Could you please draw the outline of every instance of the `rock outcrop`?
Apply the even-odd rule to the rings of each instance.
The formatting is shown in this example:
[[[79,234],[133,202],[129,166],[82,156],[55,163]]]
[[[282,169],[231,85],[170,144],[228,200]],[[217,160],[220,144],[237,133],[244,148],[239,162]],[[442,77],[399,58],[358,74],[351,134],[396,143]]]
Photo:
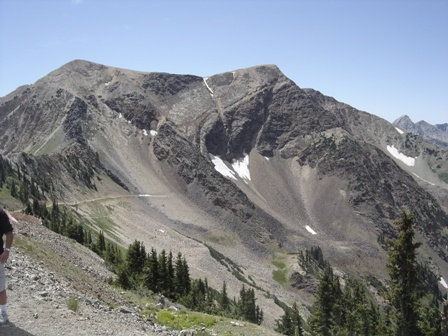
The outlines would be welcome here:
[[[405,131],[418,135],[427,141],[435,144],[442,147],[448,148],[448,123],[432,125],[423,120],[416,123],[413,123],[411,119],[406,115],[405,115],[395,120],[393,124]]]

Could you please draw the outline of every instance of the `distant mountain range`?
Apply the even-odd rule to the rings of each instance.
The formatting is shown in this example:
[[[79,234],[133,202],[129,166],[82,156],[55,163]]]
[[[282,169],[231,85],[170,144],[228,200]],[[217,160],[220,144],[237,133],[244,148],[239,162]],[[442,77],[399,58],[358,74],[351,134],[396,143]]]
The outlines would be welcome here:
[[[424,121],[420,121],[414,124],[408,115],[404,115],[393,122],[394,125],[403,130],[420,136],[427,141],[443,147],[448,148],[448,123],[432,125]]]
[[[424,245],[420,257],[431,264],[431,269],[439,276],[448,277],[448,158],[446,124],[428,127],[439,141],[436,145],[411,132],[409,127],[422,128],[403,118],[394,125],[381,118],[358,110],[312,89],[303,89],[290,80],[273,64],[232,71],[207,77],[131,71],[80,60],[76,60],[61,67],[33,84],[21,87],[0,100],[0,153],[18,165],[40,185],[47,185],[52,197],[72,206],[95,228],[103,230],[107,237],[124,246],[138,239],[147,246],[180,252],[188,258],[193,277],[207,278],[210,285],[219,289],[225,279],[231,296],[238,296],[236,291],[244,283],[257,289],[258,302],[264,307],[266,320],[271,324],[283,312],[274,302],[274,297],[291,304],[295,301],[309,306],[312,297],[297,275],[303,271],[297,261],[298,251],[320,245],[324,256],[340,272],[386,279],[386,241],[396,235],[394,223],[404,208],[415,213],[418,238]],[[284,282],[272,274],[284,274]]]

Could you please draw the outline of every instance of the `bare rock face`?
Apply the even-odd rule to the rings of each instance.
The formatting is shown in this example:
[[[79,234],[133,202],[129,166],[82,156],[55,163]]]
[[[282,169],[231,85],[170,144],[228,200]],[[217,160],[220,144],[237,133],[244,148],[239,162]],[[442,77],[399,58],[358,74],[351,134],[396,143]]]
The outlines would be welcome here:
[[[64,132],[68,138],[74,139],[78,142],[84,145],[86,144],[85,140],[86,141],[83,130],[83,125],[85,125],[88,120],[87,111],[87,104],[82,100],[78,98],[75,98],[67,113],[66,117],[63,124],[63,128]]]
[[[176,176],[180,177],[181,181],[177,185],[183,192],[194,196],[198,206],[208,211],[212,211],[217,218],[227,218],[222,224],[238,234],[243,241],[254,249],[264,251],[263,246],[259,244],[261,237],[268,237],[268,241],[282,244],[285,240],[285,233],[281,223],[272,218],[261,209],[256,207],[249,199],[245,193],[215,170],[208,158],[202,155],[198,146],[190,143],[176,132],[172,124],[166,123],[159,128],[159,132],[153,144],[153,151],[158,160]]]
[[[385,274],[384,246],[387,238],[395,236],[394,222],[404,207],[415,213],[418,232],[432,255],[436,256],[440,272],[448,272],[448,255],[445,248],[448,243],[448,150],[429,143],[420,136],[400,131],[419,128],[405,117],[395,126],[380,118],[358,110],[312,89],[302,89],[289,79],[274,65],[259,66],[202,78],[197,76],[139,72],[109,67],[84,61],[72,61],[30,86],[22,87],[0,99],[0,153],[15,161],[37,180],[52,185],[50,191],[60,199],[99,199],[111,190],[131,196],[147,195],[147,202],[134,201],[135,211],[124,205],[117,205],[112,219],[120,230],[130,236],[122,240],[145,239],[166,249],[164,239],[156,239],[169,228],[173,232],[172,241],[185,239],[208,244],[231,259],[237,259],[247,278],[262,284],[268,291],[288,299],[295,293],[292,287],[282,288],[271,278],[271,253],[295,253],[306,246],[320,245],[330,261],[345,271],[374,272],[379,278]],[[220,278],[229,268],[217,275],[197,261],[197,272],[220,284]],[[433,130],[433,136],[446,131],[446,126],[438,125]],[[364,268],[355,266],[360,259]]]

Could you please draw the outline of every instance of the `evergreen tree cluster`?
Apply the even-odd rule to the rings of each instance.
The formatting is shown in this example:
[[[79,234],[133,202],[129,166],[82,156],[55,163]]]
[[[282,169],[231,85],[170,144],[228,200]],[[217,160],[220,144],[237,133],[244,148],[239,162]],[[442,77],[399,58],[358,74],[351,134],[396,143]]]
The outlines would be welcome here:
[[[47,182],[37,181],[27,175],[23,167],[21,169],[17,164],[14,168],[9,161],[0,155],[0,188],[7,187],[11,196],[20,200],[25,207],[25,213],[42,219],[43,225],[55,232],[75,240],[79,243],[86,246],[105,259],[106,263],[114,270],[121,264],[122,260],[121,252],[116,244],[106,240],[103,232],[97,234],[88,229],[83,224],[79,217],[75,216],[71,210],[64,206],[62,208],[54,198],[51,208],[48,207],[46,193],[50,192],[52,188]],[[96,239],[92,239],[92,235],[96,235]]]
[[[127,289],[145,288],[155,293],[159,293],[170,299],[178,302],[193,310],[214,314],[244,319],[251,322],[260,324],[263,319],[263,313],[256,301],[254,289],[247,289],[243,286],[240,292],[240,297],[238,301],[229,299],[225,282],[224,282],[221,292],[209,287],[207,279],[190,279],[188,262],[179,252],[175,258],[170,250],[168,254],[164,249],[159,253],[153,248],[147,254],[144,244],[136,240],[128,248],[125,261],[119,269],[117,281],[120,286]]]
[[[56,200],[54,200],[50,209],[47,208],[46,200],[41,202],[34,200],[32,206],[26,208],[25,213],[41,218],[44,226],[55,232],[73,239],[79,243],[88,246],[89,248],[93,247],[92,240],[92,235],[90,230],[86,230],[77,218],[73,215],[71,210],[64,206],[61,207]]]
[[[6,181],[8,177],[13,175],[13,169],[9,161],[1,156],[0,154],[0,189],[2,188]]]
[[[0,189],[5,187],[8,189],[11,196],[21,201],[26,207],[27,213],[31,213],[32,203],[33,202],[41,201],[46,199],[45,194],[49,192],[50,188],[47,184],[43,184],[31,177],[18,165],[13,166],[7,159],[0,155]]]
[[[311,315],[308,320],[311,335],[327,336],[334,335],[361,335],[366,336],[380,335],[381,323],[381,317],[378,306],[373,300],[369,298],[367,290],[365,286],[361,281],[351,278],[347,279],[344,289],[341,288],[339,277],[335,275],[331,267],[327,265],[321,277],[317,293],[317,299],[312,308]]]
[[[316,274],[330,265],[324,258],[321,248],[318,246],[312,246],[312,248],[299,251],[298,258],[299,265],[304,269],[304,271],[310,274]]]
[[[20,200],[27,208],[31,208],[31,201],[36,199],[36,201],[45,199],[44,193],[32,177],[28,178],[26,174],[22,173],[18,167],[17,170],[10,172],[8,177],[7,175],[5,181],[7,187],[10,191],[11,196],[15,198]]]
[[[263,317],[263,312],[260,308],[255,302],[256,301],[255,297],[254,288],[245,289],[244,284],[240,292],[240,298],[238,302],[238,307],[240,312],[240,316],[241,316],[246,320],[254,323],[261,324]]]
[[[281,319],[276,321],[277,324],[276,331],[285,335],[290,336],[303,336],[304,333],[302,325],[302,320],[298,310],[297,304],[295,302],[291,309],[286,309],[284,314]]]
[[[39,201],[33,198],[33,203],[25,209],[25,213],[41,218],[44,226],[57,233],[72,239],[87,247],[103,258],[112,271],[116,271],[123,260],[122,254],[118,246],[112,242],[107,240],[101,230],[98,234],[89,229],[83,224],[81,219],[74,215],[73,211],[65,206],[60,206],[56,200],[53,200],[52,205],[49,210],[46,201]]]
[[[97,166],[101,167],[98,154],[93,152],[89,153],[84,153],[77,147],[75,146],[72,151],[68,152],[65,156],[61,158],[63,164],[67,170],[70,175],[77,181],[82,181],[89,189],[98,190],[94,182],[95,170]],[[90,160],[84,156],[87,154],[91,155]]]
[[[404,211],[402,217],[397,223],[398,238],[390,241],[388,269],[390,277],[390,287],[387,298],[390,303],[381,312],[377,303],[368,295],[370,294],[362,281],[351,278],[346,279],[344,288],[341,286],[339,277],[335,275],[331,267],[327,265],[321,275],[315,301],[308,322],[309,333],[314,336],[376,335],[381,336],[436,336],[447,335],[442,333],[442,316],[440,312],[440,296],[434,288],[434,277],[428,269],[417,264],[416,257],[416,251],[420,244],[413,242],[414,232],[412,226],[415,219]],[[292,335],[291,324],[293,320],[286,313],[278,323],[278,331],[288,335]]]

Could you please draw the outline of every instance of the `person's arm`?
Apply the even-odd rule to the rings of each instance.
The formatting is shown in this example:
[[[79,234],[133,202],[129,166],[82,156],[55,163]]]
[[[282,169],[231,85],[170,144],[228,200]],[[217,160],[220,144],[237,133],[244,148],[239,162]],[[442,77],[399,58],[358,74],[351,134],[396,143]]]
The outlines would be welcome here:
[[[10,254],[10,250],[12,245],[13,239],[14,236],[12,231],[5,233],[6,237],[6,239],[4,252],[0,255],[0,262],[5,264],[8,259]]]

